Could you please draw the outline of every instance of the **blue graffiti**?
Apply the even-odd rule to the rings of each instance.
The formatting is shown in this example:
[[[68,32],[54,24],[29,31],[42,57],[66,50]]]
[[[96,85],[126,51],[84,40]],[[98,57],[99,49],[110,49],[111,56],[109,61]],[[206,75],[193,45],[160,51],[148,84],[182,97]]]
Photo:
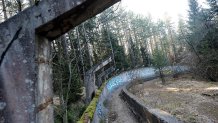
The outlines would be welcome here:
[[[110,91],[108,92],[111,92],[115,89],[121,85],[122,85],[123,82],[121,77],[119,76],[118,76],[114,78],[109,81],[107,85],[106,85],[108,90]]]
[[[104,107],[103,102],[107,99],[109,99],[111,94],[117,89],[125,84],[127,84],[131,81],[137,79],[142,79],[155,76],[155,69],[153,68],[141,68],[143,69],[138,69],[126,72],[123,73],[119,75],[114,77],[108,81],[106,87],[104,88],[102,93],[99,99],[99,101],[97,105],[95,114],[94,118],[93,123],[98,122],[99,122],[99,119],[102,119],[107,117],[108,109],[108,107]],[[188,68],[187,67],[183,67],[179,70],[182,71],[188,70]],[[173,69],[177,69],[175,68],[170,68]],[[168,69],[170,69],[169,67]],[[97,114],[97,118],[96,116]]]
[[[114,77],[108,81],[106,86],[106,90],[103,90],[105,93],[102,95],[106,96],[114,91],[118,88],[124,85],[124,84],[129,82],[135,79],[140,78],[147,75],[149,73],[153,74],[152,70],[147,68],[148,69],[141,69],[129,71],[119,75],[115,77]],[[105,118],[107,113],[107,108],[102,105],[103,103],[102,99],[100,102],[98,102],[96,109],[97,116],[101,119]],[[102,97],[105,98],[107,97]]]
[[[97,104],[97,110],[96,108],[97,114],[99,117],[103,117],[102,107],[100,103]]]

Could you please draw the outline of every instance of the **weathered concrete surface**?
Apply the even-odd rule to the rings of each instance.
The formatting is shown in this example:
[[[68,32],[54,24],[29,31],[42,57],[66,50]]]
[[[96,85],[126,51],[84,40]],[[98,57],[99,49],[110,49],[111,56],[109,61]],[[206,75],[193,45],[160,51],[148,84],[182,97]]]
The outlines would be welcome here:
[[[38,85],[37,81],[38,69],[38,62],[50,63],[46,61],[37,57],[38,55],[36,51],[37,47],[36,44],[37,40],[36,39],[37,35],[51,40],[65,33],[69,30],[82,22],[87,19],[97,14],[120,0],[42,0],[38,5],[27,9],[6,21],[0,24],[0,82],[1,98],[0,103],[6,105],[0,109],[0,117],[4,122],[9,123],[32,123],[36,122],[36,112],[41,113],[39,110],[41,105],[50,106],[45,104],[36,104],[37,91],[36,85]],[[50,76],[47,72],[44,73]]]
[[[52,56],[51,51],[51,42],[47,39],[43,37],[38,36],[36,37],[37,41],[37,49],[38,67],[38,74],[37,78],[38,78],[36,85],[36,100],[37,108],[36,112],[40,112],[38,113],[37,114],[37,123],[42,123],[47,122],[52,123],[54,120],[53,113],[53,109],[52,105],[53,101],[53,92],[52,74],[51,60]]]
[[[140,81],[145,81],[151,78],[155,78],[159,76],[159,72],[155,72],[157,71],[153,68],[139,68],[141,69],[137,69],[129,71],[124,72],[108,80],[107,84],[104,88],[99,98],[98,102],[94,116],[92,123],[97,123],[103,120],[107,120],[108,113],[110,106],[109,108],[106,104],[105,106],[105,101],[111,98],[111,94],[112,96],[114,92],[115,94],[117,90],[124,87],[130,83],[135,80]],[[177,73],[181,73],[188,71],[188,68],[185,66],[176,66],[172,67],[165,67],[164,70],[168,70],[173,71]],[[167,73],[166,76],[168,76]],[[171,74],[173,73],[168,73]],[[118,111],[117,113],[119,113]]]
[[[101,86],[104,81],[107,81],[105,80],[109,78],[107,78],[108,76],[108,75],[115,71],[115,68],[113,66],[109,68],[101,73],[102,74],[97,75],[97,80],[96,84],[98,87],[102,87]],[[103,79],[103,80],[102,81],[102,79]]]
[[[94,66],[89,70],[85,73],[84,80],[86,91],[86,103],[89,103],[92,99],[93,94],[95,94],[96,86],[96,72],[103,68],[107,65],[112,62],[112,58],[110,57],[106,59],[100,63]]]
[[[139,99],[127,90],[125,86],[122,90],[120,96],[121,94],[122,99],[126,101],[128,103],[129,107],[135,115],[140,122],[141,123],[182,123],[182,122],[178,120],[173,116],[170,114],[159,109],[150,109],[145,106],[143,101]],[[132,85],[130,84],[131,85],[127,85],[127,89],[128,88]],[[155,78],[151,78],[147,80],[151,80]]]
[[[94,116],[92,123],[98,123],[103,120],[105,120],[104,121],[108,119],[108,112],[110,107],[109,107],[105,105],[105,101],[111,98],[111,95],[114,95],[112,94],[117,92],[115,91],[121,88],[126,85],[132,81],[137,79],[138,80],[143,80],[149,77],[157,76],[155,73],[155,69],[151,68],[140,68],[142,69],[137,69],[125,72],[122,73],[114,77],[109,80],[108,80],[107,84],[103,90],[99,98],[98,102]],[[118,111],[117,113],[119,113]]]
[[[126,102],[121,99],[119,95],[122,89],[121,88],[119,89],[113,93],[111,99],[108,101],[110,109],[109,108],[108,120],[109,122],[107,123],[142,123],[140,122],[136,119],[134,115],[129,108]]]

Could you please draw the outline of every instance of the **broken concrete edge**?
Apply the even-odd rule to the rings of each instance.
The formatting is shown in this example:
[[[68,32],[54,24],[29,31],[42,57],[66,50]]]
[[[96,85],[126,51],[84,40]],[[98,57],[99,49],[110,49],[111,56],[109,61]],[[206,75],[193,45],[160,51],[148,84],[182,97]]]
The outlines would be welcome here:
[[[82,115],[79,121],[76,122],[78,123],[90,123],[92,120],[96,109],[99,98],[100,95],[106,85],[108,81],[105,81],[102,85],[97,91],[95,96],[86,109]]]
[[[177,118],[170,114],[162,110],[158,109],[150,109],[146,106],[145,106],[144,102],[133,94],[128,91],[129,88],[138,83],[139,83],[143,82],[141,80],[139,81],[134,81],[127,85],[122,88],[120,95],[121,99],[123,99],[127,104],[132,112],[140,123],[148,123],[146,122],[153,123],[183,123],[183,122],[177,119]],[[158,76],[154,77],[151,77],[146,79],[146,81],[152,80],[158,77]]]

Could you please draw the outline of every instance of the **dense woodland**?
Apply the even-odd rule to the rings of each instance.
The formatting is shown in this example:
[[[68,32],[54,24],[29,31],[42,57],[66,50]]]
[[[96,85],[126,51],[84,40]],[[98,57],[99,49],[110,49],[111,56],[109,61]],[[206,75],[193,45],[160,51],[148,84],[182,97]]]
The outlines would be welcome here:
[[[190,66],[193,73],[197,76],[210,81],[218,81],[218,9],[217,0],[207,0],[209,8],[204,8],[200,5],[199,5],[197,0],[189,0],[188,20],[182,17],[181,16],[178,23],[172,23],[170,16],[166,15],[165,19],[156,21],[152,20],[152,15],[144,16],[135,14],[122,8],[119,3],[76,27],[64,35],[52,42],[54,91],[56,96],[60,97],[60,105],[56,107],[56,122],[75,122],[82,113],[86,107],[83,103],[81,95],[83,88],[84,73],[89,70],[92,66],[101,62],[101,61],[109,56],[113,56],[116,69],[116,73],[131,69],[143,67],[148,67],[152,66],[160,69],[164,66],[171,65],[185,65]],[[36,3],[32,0],[26,2],[19,0],[0,0],[0,18],[2,23],[4,21],[28,7]]]

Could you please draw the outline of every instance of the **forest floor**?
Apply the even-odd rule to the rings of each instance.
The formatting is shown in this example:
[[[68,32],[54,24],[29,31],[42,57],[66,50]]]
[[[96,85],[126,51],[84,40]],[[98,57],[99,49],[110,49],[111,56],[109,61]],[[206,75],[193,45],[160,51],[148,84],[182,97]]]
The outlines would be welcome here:
[[[122,89],[118,89],[117,91],[113,93],[112,97],[109,102],[109,108],[110,106],[109,115],[109,120],[108,118],[109,123],[138,123],[137,121],[130,110],[125,102],[121,99],[119,95],[121,90]]]
[[[136,95],[138,98],[142,99],[147,107],[152,108],[158,108],[162,110],[166,111],[175,116],[186,123],[218,123],[218,83],[214,83],[196,80],[194,78],[193,80],[191,75],[181,75],[177,78],[169,78],[171,77],[166,78],[166,84],[162,85],[160,80],[158,79],[157,79],[140,84],[135,85],[129,89],[129,91]]]

